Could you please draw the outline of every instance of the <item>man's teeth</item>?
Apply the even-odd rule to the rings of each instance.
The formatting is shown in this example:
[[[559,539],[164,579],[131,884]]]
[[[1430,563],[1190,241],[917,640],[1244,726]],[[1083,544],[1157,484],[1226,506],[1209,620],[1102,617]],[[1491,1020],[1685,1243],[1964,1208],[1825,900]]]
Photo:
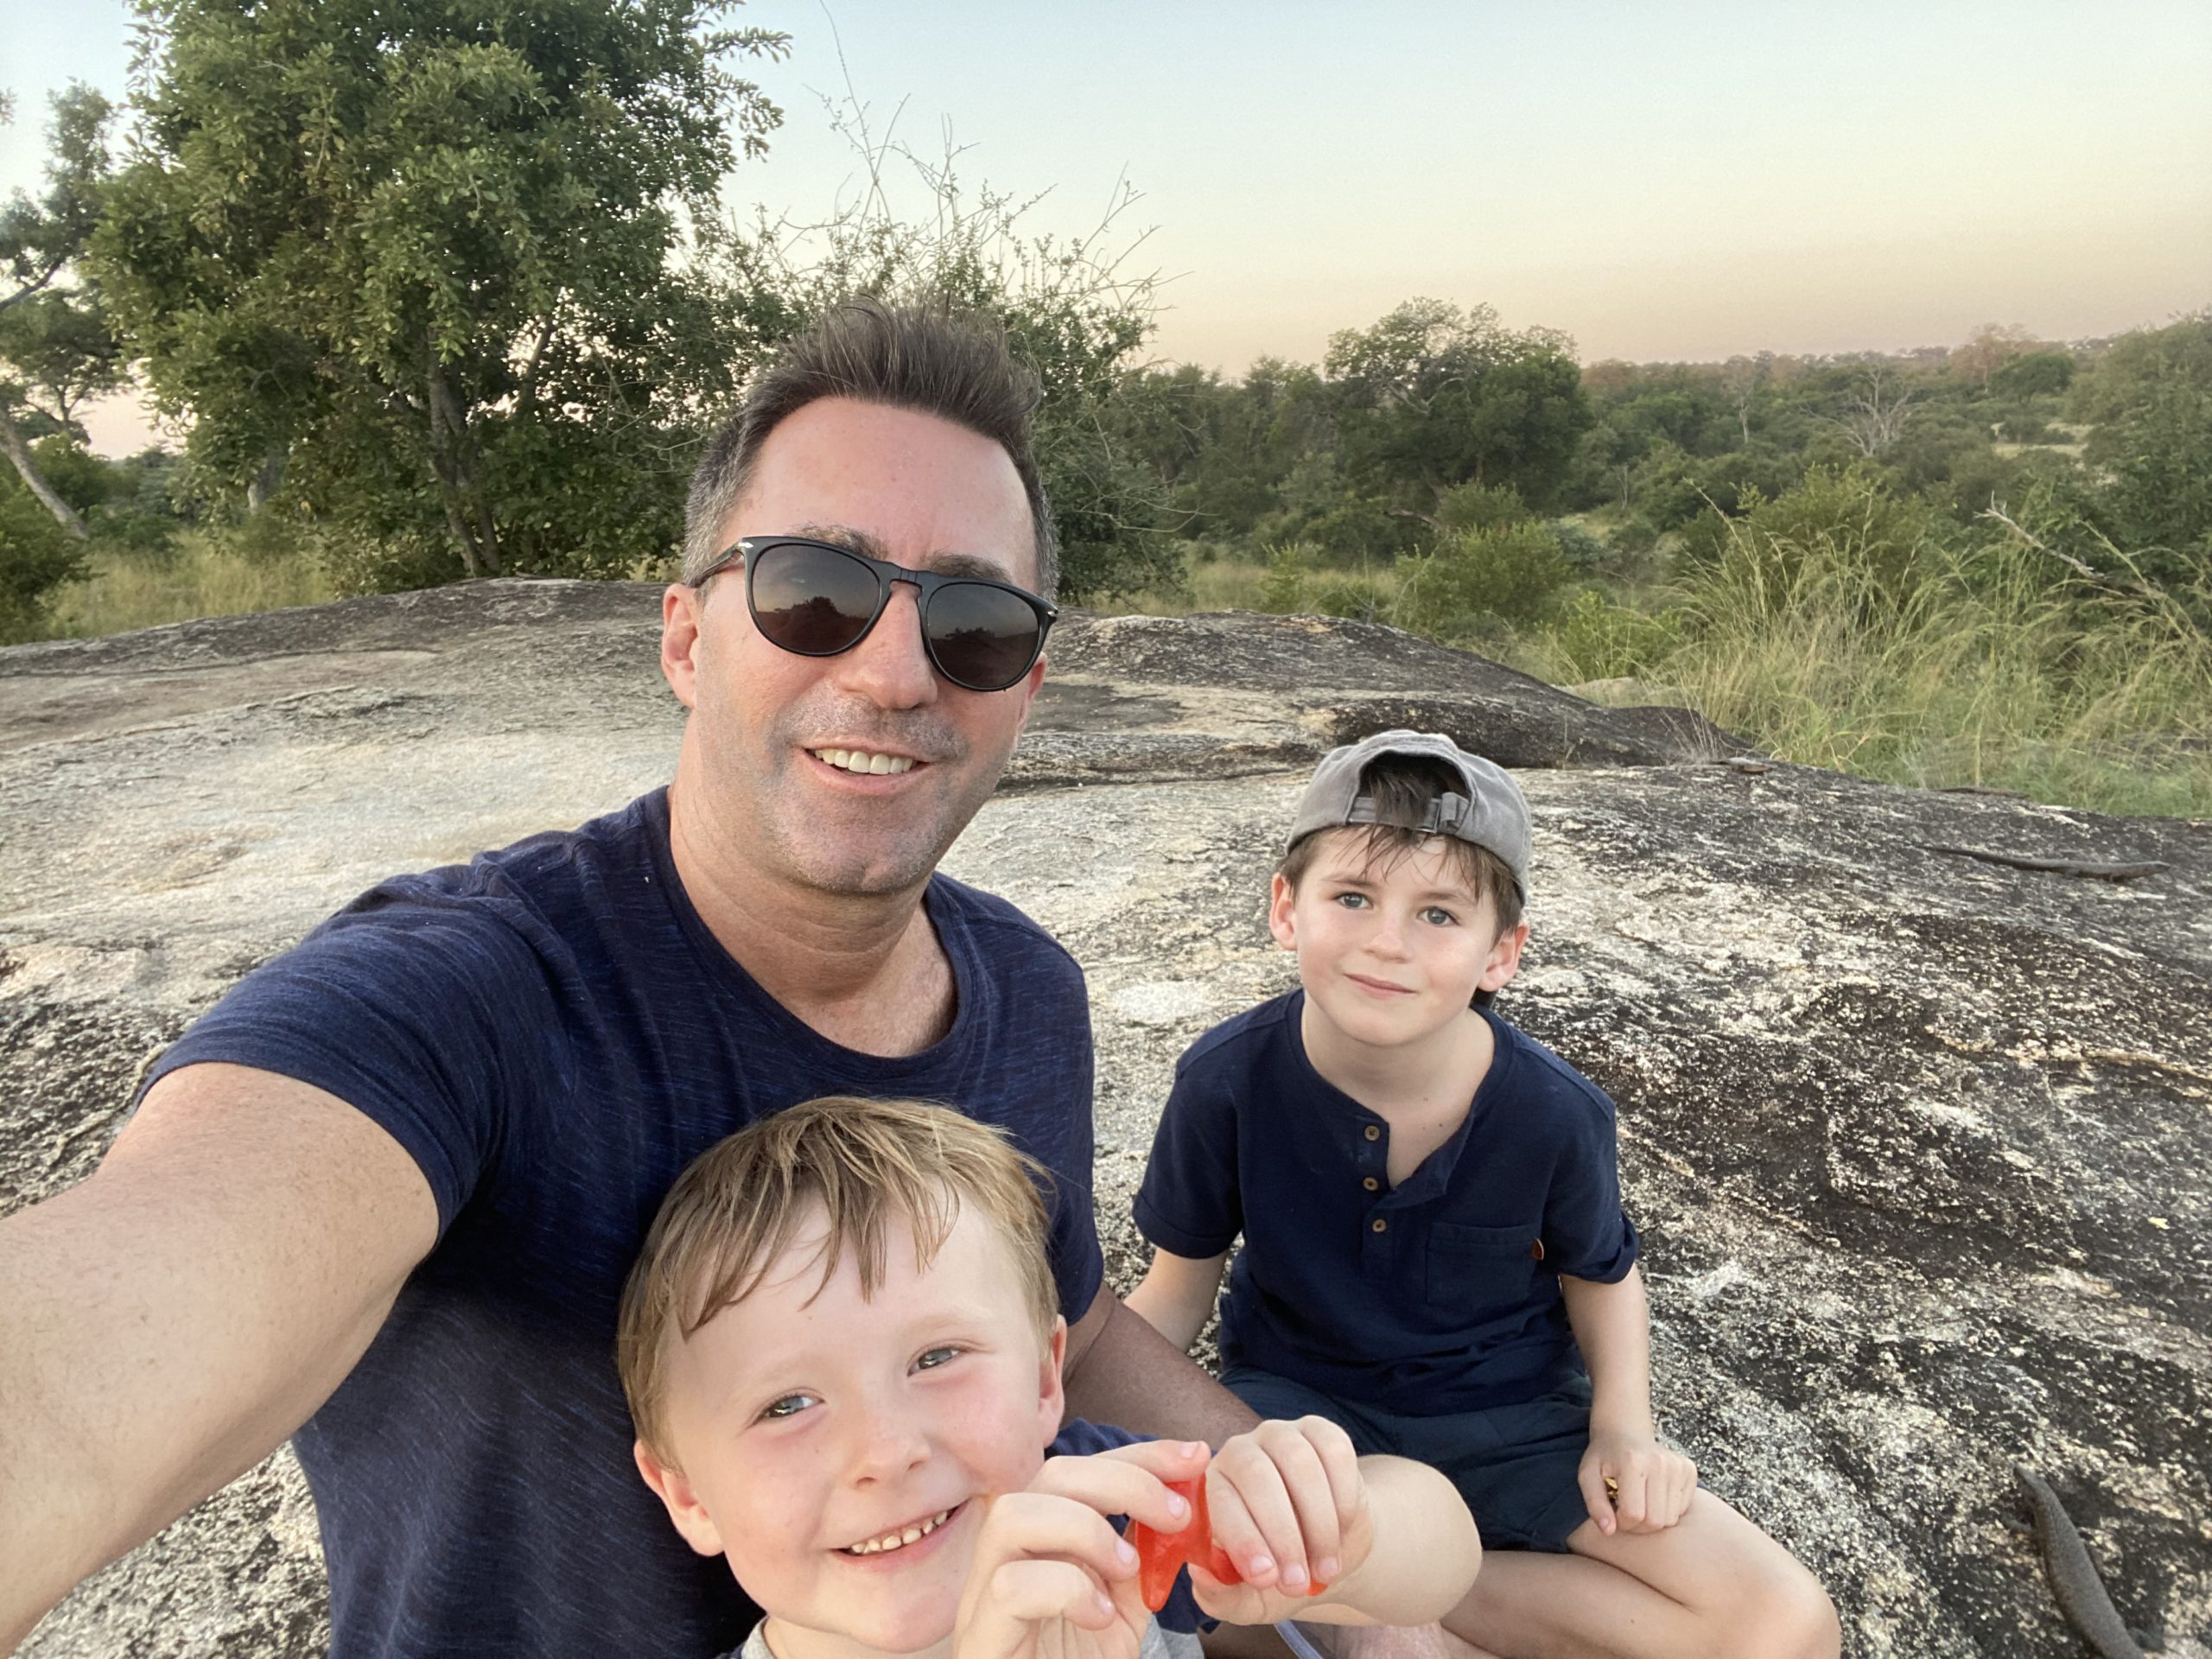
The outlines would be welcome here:
[[[895,1533],[848,1547],[844,1553],[862,1555],[892,1551],[912,1543],[933,1531],[949,1517],[953,1510],[948,1510]]]
[[[902,773],[911,769],[915,763],[912,758],[846,749],[818,749],[810,752],[825,763],[855,773],[876,775]]]

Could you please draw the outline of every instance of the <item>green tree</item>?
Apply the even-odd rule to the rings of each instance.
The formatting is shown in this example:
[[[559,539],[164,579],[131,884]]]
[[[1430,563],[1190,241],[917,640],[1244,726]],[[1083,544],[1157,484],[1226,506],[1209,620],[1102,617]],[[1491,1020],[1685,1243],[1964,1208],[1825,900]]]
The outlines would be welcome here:
[[[1567,338],[1548,329],[1507,330],[1487,305],[1464,310],[1444,301],[1408,301],[1367,329],[1342,331],[1332,338],[1323,367],[1335,397],[1346,472],[1402,512],[1427,518],[1447,491],[1463,483],[1510,484],[1534,506],[1548,506],[1559,493],[1578,441],[1593,419]]]
[[[118,371],[105,331],[85,296],[55,285],[83,253],[98,221],[109,161],[105,137],[113,111],[104,96],[79,82],[53,96],[45,192],[36,199],[18,189],[0,216],[0,443],[28,491],[71,537],[81,541],[88,536],[84,522],[43,475],[29,445],[41,424],[67,430],[74,403],[112,383]],[[54,404],[41,414],[29,399],[35,390],[45,390]]]
[[[2110,475],[2098,506],[2112,537],[2156,580],[2191,583],[2212,578],[2212,310],[2160,328],[2125,334],[2075,383],[2076,417],[2094,423],[2086,459]]]
[[[1133,442],[1123,403],[1135,371],[1131,359],[1153,329],[1154,277],[1126,265],[1134,235],[1122,232],[1119,220],[1135,198],[1124,188],[1090,232],[1070,236],[1032,232],[1024,222],[1028,204],[984,185],[972,189],[956,175],[954,150],[932,160],[868,129],[867,107],[850,98],[830,107],[831,124],[849,139],[868,185],[851,203],[817,224],[759,217],[748,228],[723,227],[715,236],[708,270],[728,296],[750,352],[762,350],[798,331],[836,302],[859,292],[906,303],[941,303],[998,321],[1014,356],[1037,372],[1043,391],[1033,429],[1036,456],[1060,541],[1062,596],[1083,600],[1179,584],[1180,555],[1164,531],[1170,516],[1166,488]]]
[[[93,244],[92,266],[162,409],[193,416],[188,458],[204,484],[260,498],[281,486],[288,509],[335,527],[349,585],[405,585],[467,573],[618,574],[677,541],[682,477],[706,410],[726,398],[742,365],[728,296],[679,259],[691,216],[705,215],[738,153],[757,154],[781,114],[758,87],[724,67],[733,57],[781,54],[782,35],[716,29],[714,0],[143,0],[142,128]]]

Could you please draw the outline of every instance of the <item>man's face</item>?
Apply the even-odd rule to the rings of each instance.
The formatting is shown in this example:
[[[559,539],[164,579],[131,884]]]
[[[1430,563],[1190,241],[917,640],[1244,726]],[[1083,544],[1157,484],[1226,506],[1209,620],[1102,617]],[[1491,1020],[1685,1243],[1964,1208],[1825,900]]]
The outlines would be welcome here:
[[[817,1212],[750,1295],[718,1313],[669,1357],[665,1422],[677,1471],[662,1466],[641,1446],[640,1468],[695,1550],[726,1555],[740,1584],[774,1621],[884,1653],[910,1653],[950,1637],[989,1497],[1023,1488],[1035,1477],[1060,1420],[1063,1323],[1041,1339],[1007,1241],[995,1223],[963,1210],[928,1268],[917,1268],[910,1229],[887,1230],[885,1280],[865,1299],[850,1250],[825,1284],[817,1260],[826,1227]],[[805,1651],[836,1651],[817,1636]]]
[[[702,594],[677,585],[664,595],[664,668],[677,695],[692,711],[677,788],[706,836],[731,847],[754,869],[836,893],[898,893],[921,883],[989,793],[1012,752],[1045,671],[1042,660],[1014,688],[986,694],[957,688],[934,674],[920,642],[917,590],[900,582],[867,639],[840,656],[810,658],[785,652],[760,635],[748,613],[741,570],[715,577]],[[1029,504],[1010,458],[997,443],[934,416],[833,397],[808,404],[778,425],[762,446],[751,484],[723,527],[723,545],[747,535],[800,534],[846,545],[908,568],[985,575],[1034,590],[1038,575]]]
[[[1273,886],[1269,926],[1281,944],[1298,954],[1299,971],[1311,1008],[1352,1041],[1381,1048],[1419,1042],[1465,1014],[1477,989],[1497,990],[1516,972],[1526,925],[1498,932],[1494,906],[1467,885],[1441,837],[1433,837],[1402,855],[1370,859],[1365,836],[1356,830],[1324,830],[1320,845],[1295,890],[1279,874]]]

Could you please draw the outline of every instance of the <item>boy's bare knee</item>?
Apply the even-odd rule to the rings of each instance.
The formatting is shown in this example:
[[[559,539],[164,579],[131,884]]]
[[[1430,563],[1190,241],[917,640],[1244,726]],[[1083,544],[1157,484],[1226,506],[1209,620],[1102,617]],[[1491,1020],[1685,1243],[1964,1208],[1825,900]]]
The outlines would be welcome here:
[[[1842,1644],[1840,1618],[1829,1596],[1812,1575],[1793,1561],[1790,1572],[1762,1586],[1756,1595],[1726,1615],[1725,1659],[1839,1659]]]

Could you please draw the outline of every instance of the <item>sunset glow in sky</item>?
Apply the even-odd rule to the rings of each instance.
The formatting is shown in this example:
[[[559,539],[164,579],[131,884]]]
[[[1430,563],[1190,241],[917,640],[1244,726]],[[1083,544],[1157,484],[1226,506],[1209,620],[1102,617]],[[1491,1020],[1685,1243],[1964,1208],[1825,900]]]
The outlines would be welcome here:
[[[820,99],[852,87],[915,149],[936,153],[949,125],[964,180],[1043,199],[1026,223],[1062,235],[1090,230],[1125,177],[1141,195],[1113,227],[1126,240],[1150,230],[1127,267],[1167,276],[1154,353],[1236,372],[1262,353],[1318,361],[1333,330],[1364,325],[1413,295],[1493,304],[1509,326],[1548,325],[1574,336],[1582,359],[1709,359],[1745,351],[1821,353],[1958,343],[1981,322],[2018,323],[2052,340],[2110,334],[2212,303],[2212,4],[2187,3],[1889,4],[1516,3],[907,5],[869,0],[754,0],[736,20],[791,32],[791,56],[749,69],[787,112],[769,157],[734,174],[728,200],[818,216],[855,175],[851,149],[830,130]],[[0,0],[0,85],[17,95],[16,123],[0,135],[0,189],[35,182],[45,94],[73,74],[124,92],[130,16],[120,4]]]

